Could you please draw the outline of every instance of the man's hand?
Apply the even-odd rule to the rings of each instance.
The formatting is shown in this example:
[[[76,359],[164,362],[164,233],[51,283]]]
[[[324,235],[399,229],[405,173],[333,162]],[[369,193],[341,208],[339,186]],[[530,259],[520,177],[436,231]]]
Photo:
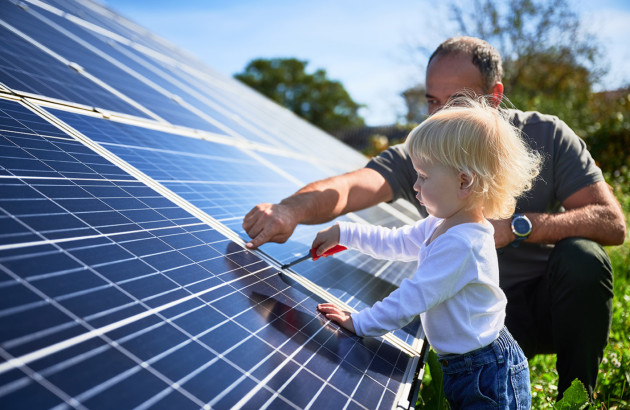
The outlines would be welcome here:
[[[331,226],[320,231],[316,236],[312,244],[311,248],[317,250],[316,253],[319,257],[320,256],[333,247],[339,244],[340,234],[340,230],[339,225],[335,224]]]
[[[318,305],[317,309],[324,314],[327,319],[335,321],[337,323],[342,327],[356,334],[354,326],[350,312],[345,311],[341,309],[335,305],[331,303],[324,303]]]
[[[378,172],[369,168],[361,168],[355,171],[318,181],[312,182],[277,204],[263,203],[256,205],[244,218],[242,226],[252,240],[245,245],[250,249],[255,249],[267,242],[274,242],[283,243],[287,241],[299,223],[308,224],[318,224],[328,222],[340,215],[373,206],[381,202],[391,201],[393,197],[391,187]]]
[[[255,249],[265,243],[270,242],[285,243],[293,233],[298,223],[291,209],[285,205],[279,204],[261,203],[254,207],[244,218],[242,226],[245,230],[252,240],[245,245],[249,249]]]

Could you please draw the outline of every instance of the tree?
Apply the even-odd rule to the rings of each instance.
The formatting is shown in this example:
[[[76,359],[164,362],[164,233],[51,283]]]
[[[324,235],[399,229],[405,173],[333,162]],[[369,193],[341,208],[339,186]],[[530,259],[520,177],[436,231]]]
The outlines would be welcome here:
[[[630,153],[627,149],[630,145],[630,87],[612,91],[600,92],[592,95],[590,102],[590,117],[592,121],[588,131],[587,143],[594,157],[605,171],[611,172],[611,176],[624,184],[626,191],[626,195],[630,194]]]
[[[571,10],[566,0],[520,0],[508,1],[474,0],[474,11],[466,12],[455,4],[451,4],[452,15],[462,33],[482,38],[497,48],[502,55],[504,70],[503,82],[506,96],[519,109],[540,111],[557,115],[570,125],[581,135],[588,126],[588,108],[592,87],[606,71],[603,65],[600,46],[594,36],[584,31],[578,15]]]
[[[357,103],[353,100],[340,82],[328,79],[325,70],[319,69],[312,74],[305,73],[308,62],[291,58],[285,59],[276,58],[272,59],[256,59],[251,61],[242,73],[238,73],[234,77],[275,101],[311,123],[328,132],[353,127],[364,126],[364,119],[358,115],[358,111],[363,105]]]
[[[566,0],[522,0],[495,2],[488,0],[475,0],[474,6],[478,13],[469,15],[456,5],[451,5],[453,16],[462,32],[485,39],[499,49],[504,61],[504,73],[503,80],[506,95],[517,108],[555,114],[569,124],[586,142],[600,167],[623,185],[630,179],[630,158],[626,148],[630,142],[630,88],[594,93],[592,87],[606,73],[605,62],[602,57],[602,47],[593,36],[583,30],[578,15],[570,10]]]

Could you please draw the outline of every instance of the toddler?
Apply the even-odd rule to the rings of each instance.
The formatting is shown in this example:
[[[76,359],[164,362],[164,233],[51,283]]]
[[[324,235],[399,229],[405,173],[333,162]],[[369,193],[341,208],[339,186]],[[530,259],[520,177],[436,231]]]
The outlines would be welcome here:
[[[529,408],[531,402],[528,363],[521,349],[504,326],[506,298],[499,286],[499,274],[493,227],[488,219],[510,217],[514,211],[517,197],[527,191],[539,172],[541,159],[522,139],[518,131],[494,108],[484,101],[463,97],[457,99],[430,117],[411,131],[405,144],[418,176],[414,187],[418,201],[426,208],[429,216],[413,225],[392,229],[369,225],[340,222],[318,233],[313,243],[319,256],[338,243],[378,258],[409,261],[418,260],[418,267],[412,278],[403,280],[399,288],[371,307],[352,314],[331,303],[320,304],[317,309],[328,318],[360,336],[378,336],[403,327],[419,315],[428,341],[437,354],[442,366],[445,395],[452,408]]]

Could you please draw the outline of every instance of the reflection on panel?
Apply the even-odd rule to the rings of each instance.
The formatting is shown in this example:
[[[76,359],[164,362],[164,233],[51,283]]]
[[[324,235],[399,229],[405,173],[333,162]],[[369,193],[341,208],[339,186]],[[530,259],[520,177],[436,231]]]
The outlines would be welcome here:
[[[110,151],[238,233],[246,241],[248,237],[240,226],[245,215],[254,204],[267,201],[278,201],[292,193],[299,185],[281,177],[288,174],[295,178],[312,176],[315,180],[327,177],[332,173],[319,172],[316,166],[305,167],[305,161],[285,156],[262,154],[263,162],[256,161],[248,150],[209,141],[142,128],[55,110],[50,110],[59,118],[93,140],[102,144]],[[351,257],[347,257],[342,261],[322,260],[314,264],[296,265],[293,269],[335,296],[359,310],[374,303],[390,293],[401,280],[413,273],[416,264],[396,262],[379,262],[355,252]],[[301,227],[285,245],[265,245],[262,249],[276,260],[286,261],[304,253],[308,250],[316,232],[324,226]],[[375,209],[362,212],[367,219],[381,225],[390,225],[394,218],[389,213]],[[412,327],[411,338],[415,336],[418,327]],[[411,336],[405,335],[404,340]],[[272,169],[268,164],[274,164]]]

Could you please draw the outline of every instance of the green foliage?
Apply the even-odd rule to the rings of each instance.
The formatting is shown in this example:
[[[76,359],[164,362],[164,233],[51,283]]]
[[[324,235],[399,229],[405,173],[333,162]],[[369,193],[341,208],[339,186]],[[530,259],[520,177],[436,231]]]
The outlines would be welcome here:
[[[313,124],[328,132],[345,128],[364,126],[364,119],[358,115],[358,110],[363,106],[353,100],[340,82],[328,79],[325,70],[319,69],[311,74],[306,72],[307,61],[302,61],[294,58],[280,59],[256,59],[251,61],[242,73],[238,73],[234,77],[258,91]]]
[[[386,135],[376,134],[372,134],[368,139],[369,145],[361,151],[365,156],[370,157],[378,156],[377,155],[385,150],[389,147],[389,140]]]
[[[444,395],[443,382],[443,375],[440,364],[438,360],[437,355],[433,350],[429,350],[427,358],[427,361],[418,400],[416,404],[417,408],[432,410],[446,410],[450,408]]]
[[[584,386],[580,381],[576,379],[572,383],[570,387],[563,393],[563,398],[554,405],[554,409],[559,410],[580,410],[588,408],[594,409],[594,407],[590,406],[588,394]]]
[[[557,389],[558,381],[558,375],[555,368],[556,360],[556,355],[538,355],[529,361],[531,390],[532,396],[532,409],[552,409],[558,393]]]
[[[558,116],[570,125],[577,133],[582,134],[587,125],[591,122],[588,115],[588,106],[591,93],[591,85],[590,72],[575,61],[575,57],[565,50],[550,49],[520,57],[516,60],[506,62],[506,75],[504,79],[505,88],[511,104],[523,110],[533,110]]]
[[[617,178],[625,178],[624,183],[630,183],[627,176],[630,165],[630,152],[627,148],[630,144],[630,88],[613,91],[594,93],[592,88],[606,72],[603,49],[594,36],[584,30],[577,14],[570,9],[567,0],[518,0],[512,1],[474,0],[474,12],[465,13],[462,8],[452,4],[453,17],[462,33],[483,38],[496,47],[502,55],[504,70],[503,80],[507,103],[523,110],[533,110],[558,116],[586,141],[592,154],[602,169]]]
[[[502,0],[475,0],[474,12],[466,13],[456,5],[451,6],[454,17],[463,33],[485,39],[498,49],[503,59],[505,93],[511,104],[522,110],[534,110],[559,116],[581,135],[591,120],[587,115],[592,86],[605,74],[599,45],[593,36],[583,30],[578,15],[571,10],[566,0]]]
[[[630,152],[628,148],[630,144],[630,87],[618,91],[593,94],[589,102],[589,117],[590,122],[584,137],[594,158],[598,161],[601,168],[610,173],[613,184],[624,191],[620,191],[618,197],[622,200],[628,200],[630,192]]]

